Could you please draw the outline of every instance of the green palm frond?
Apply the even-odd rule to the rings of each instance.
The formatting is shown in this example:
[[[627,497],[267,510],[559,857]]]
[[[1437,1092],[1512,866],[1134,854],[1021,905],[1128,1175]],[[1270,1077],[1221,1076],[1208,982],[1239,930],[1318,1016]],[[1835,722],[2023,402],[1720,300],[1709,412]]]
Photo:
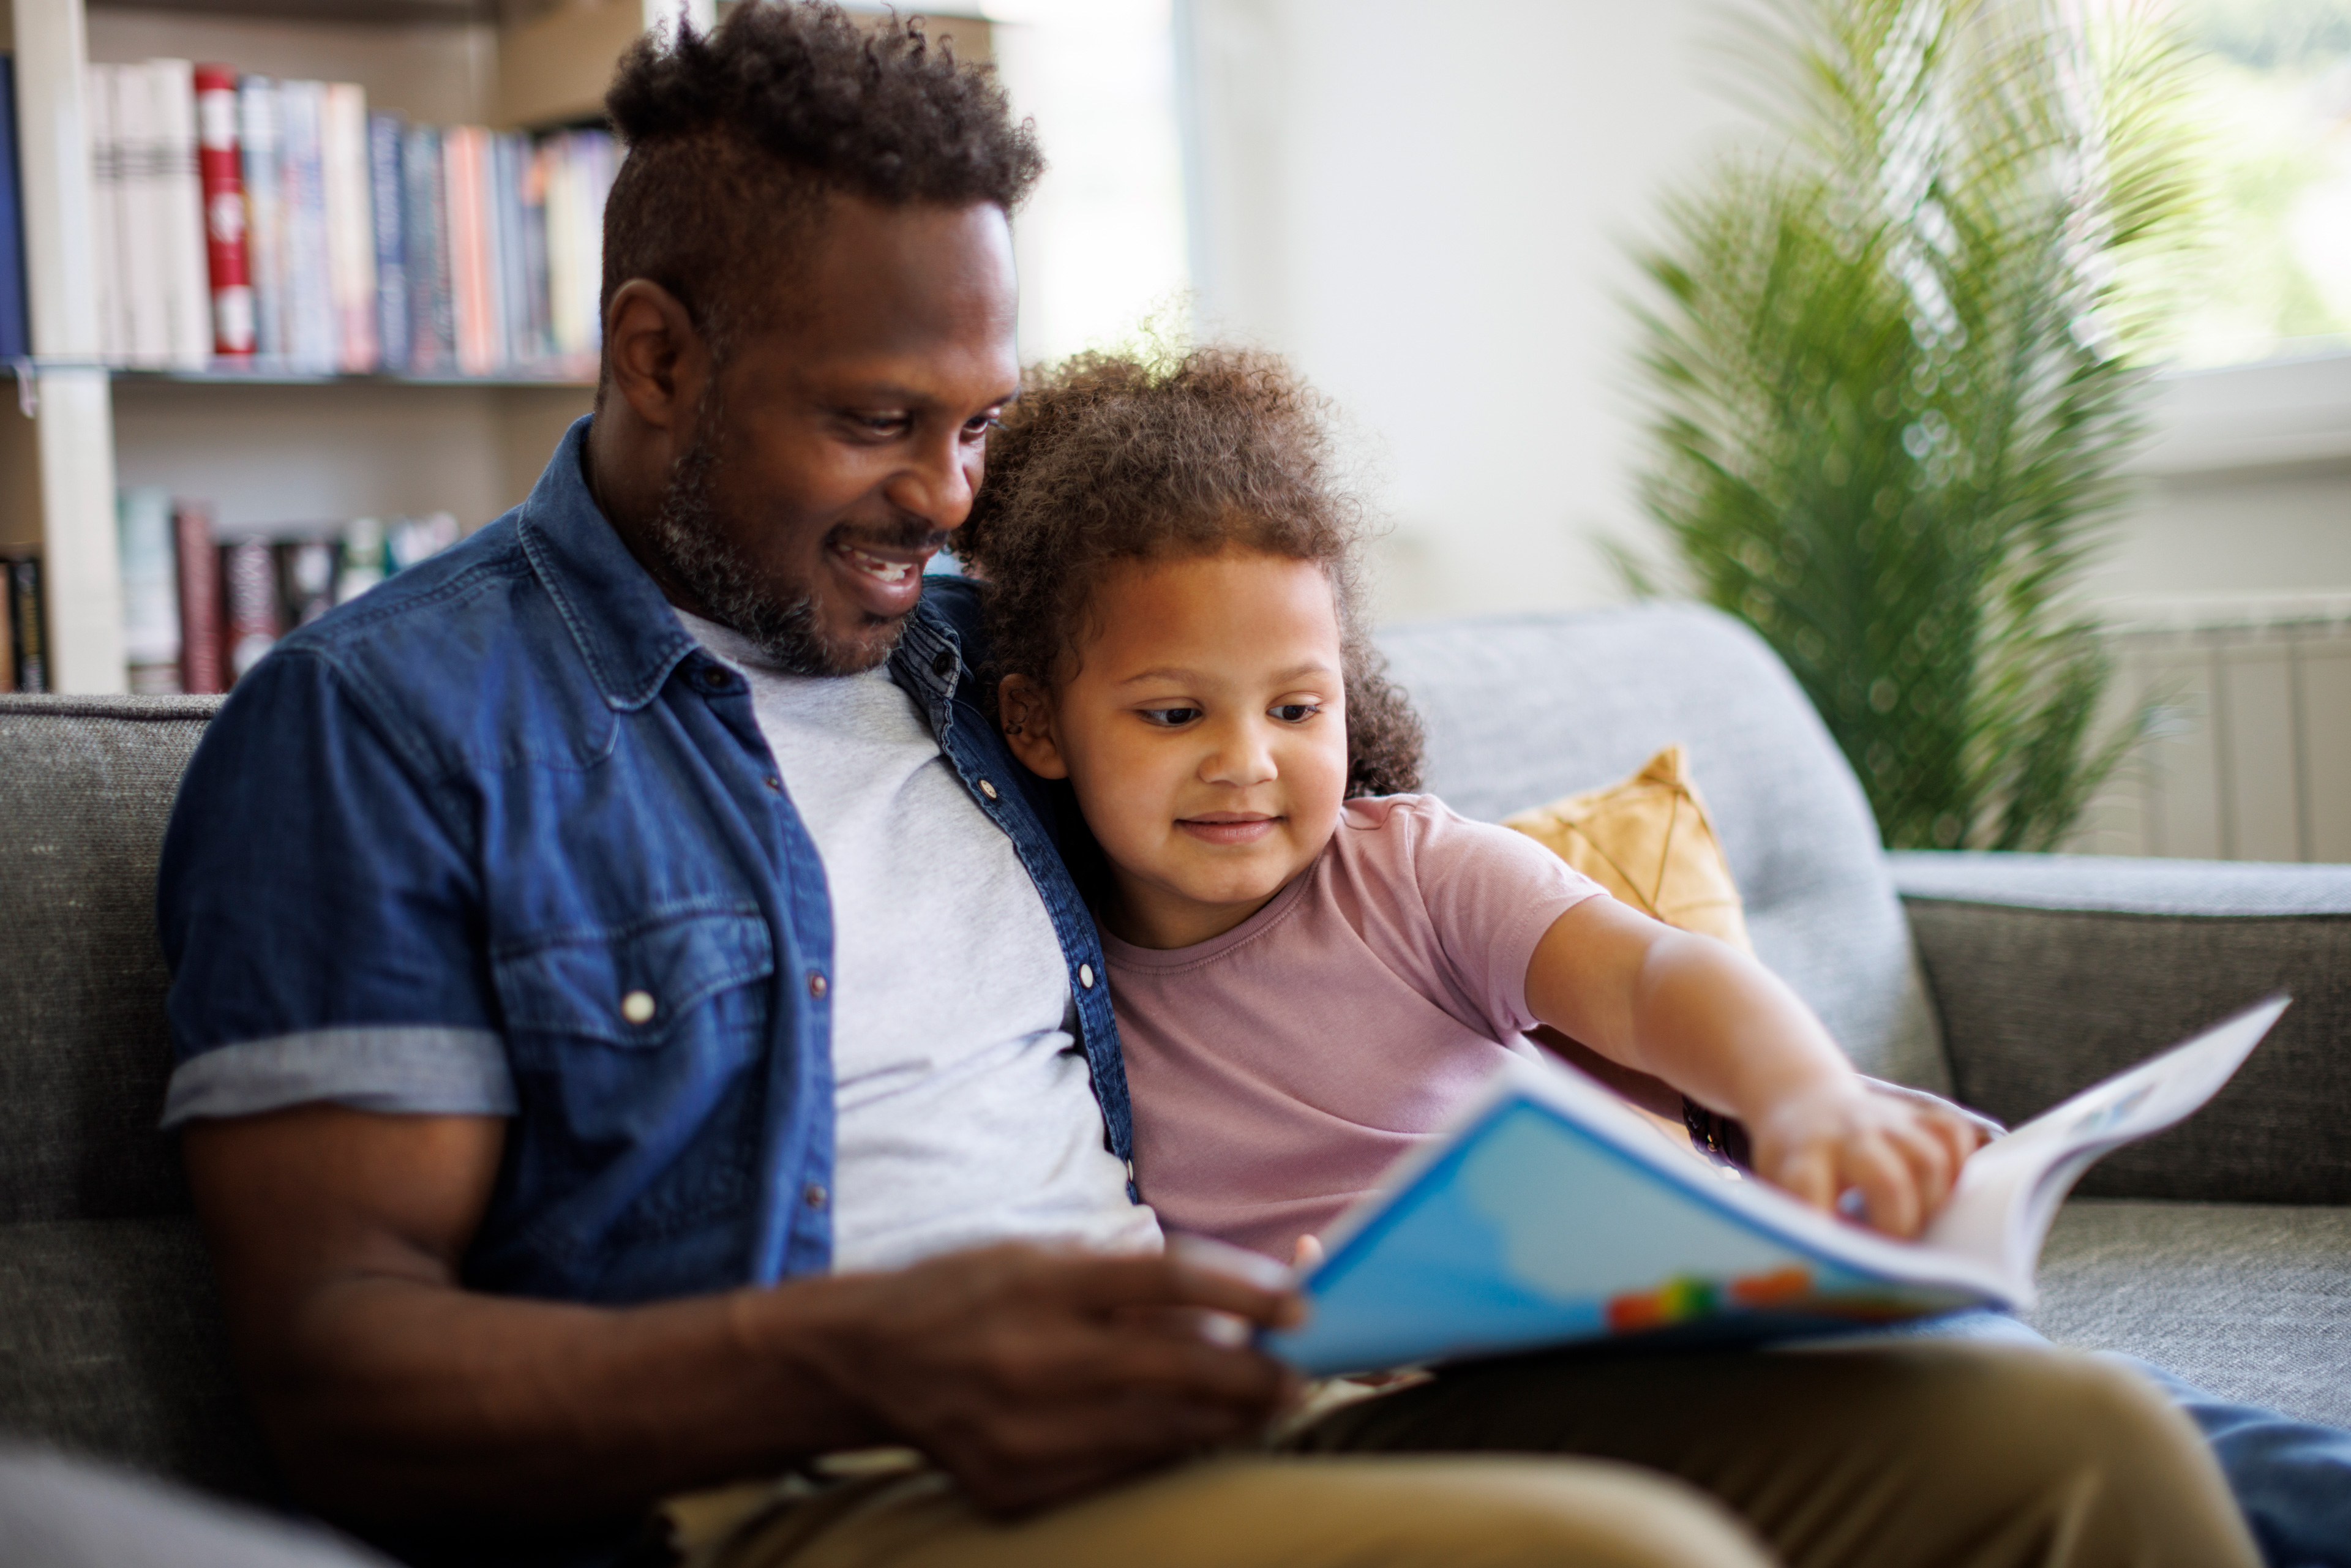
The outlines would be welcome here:
[[[1758,37],[1786,148],[1773,159],[1736,161],[1667,206],[1665,246],[1643,259],[1654,294],[1640,316],[1654,455],[1640,488],[1692,591],[1753,624],[1788,662],[1863,779],[1888,844],[2044,848],[2062,837],[2137,732],[2094,730],[2108,670],[2096,624],[2072,601],[2076,582],[2126,495],[2118,468],[2144,432],[2137,350],[2160,325],[2163,266],[2191,235],[2197,208],[2175,107],[2183,96],[2187,59],[2154,12],[2121,7],[2078,26],[2051,0],[1785,0]]]

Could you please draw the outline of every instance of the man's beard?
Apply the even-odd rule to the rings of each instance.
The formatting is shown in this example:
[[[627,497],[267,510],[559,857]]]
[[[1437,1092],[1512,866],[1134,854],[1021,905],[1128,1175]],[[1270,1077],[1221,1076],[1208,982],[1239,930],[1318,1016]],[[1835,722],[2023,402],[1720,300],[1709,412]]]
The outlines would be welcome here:
[[[835,639],[821,630],[813,593],[807,584],[778,586],[762,572],[737,541],[740,533],[730,530],[715,486],[723,423],[716,400],[706,396],[698,413],[694,444],[674,465],[650,527],[651,541],[668,570],[694,594],[705,613],[752,641],[780,668],[794,674],[837,677],[869,671],[885,662],[898,643],[904,621],[881,627],[872,638]],[[884,548],[938,548],[947,537],[920,519],[905,518],[893,531],[861,533],[862,539]]]

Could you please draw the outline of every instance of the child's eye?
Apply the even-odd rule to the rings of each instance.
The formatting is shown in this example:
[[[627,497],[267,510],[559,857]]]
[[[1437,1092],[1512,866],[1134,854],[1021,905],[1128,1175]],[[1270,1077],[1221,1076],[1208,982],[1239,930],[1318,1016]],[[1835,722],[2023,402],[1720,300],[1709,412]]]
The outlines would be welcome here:
[[[1322,710],[1318,704],[1307,703],[1293,703],[1276,706],[1269,710],[1271,716],[1280,722],[1290,724],[1301,724],[1319,714]]]
[[[1196,707],[1175,706],[1137,710],[1146,723],[1164,727],[1178,727],[1189,723],[1200,716],[1201,711]]]

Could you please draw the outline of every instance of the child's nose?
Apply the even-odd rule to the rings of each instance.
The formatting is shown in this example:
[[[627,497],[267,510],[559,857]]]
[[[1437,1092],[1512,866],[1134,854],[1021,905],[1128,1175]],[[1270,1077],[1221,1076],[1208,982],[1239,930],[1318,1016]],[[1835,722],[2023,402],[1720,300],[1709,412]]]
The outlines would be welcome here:
[[[1242,723],[1221,727],[1216,737],[1216,744],[1204,763],[1202,776],[1206,781],[1228,786],[1247,787],[1268,782],[1278,777],[1278,768],[1269,737],[1258,726]]]

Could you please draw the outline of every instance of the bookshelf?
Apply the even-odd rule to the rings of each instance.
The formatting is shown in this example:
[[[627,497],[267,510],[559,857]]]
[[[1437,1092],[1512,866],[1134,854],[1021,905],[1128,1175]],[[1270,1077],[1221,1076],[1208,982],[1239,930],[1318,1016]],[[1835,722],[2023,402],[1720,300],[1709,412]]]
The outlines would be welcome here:
[[[681,15],[705,28],[732,8],[734,0],[16,0],[0,3],[0,46],[16,56],[32,361],[1,370],[0,459],[0,548],[39,549],[44,564],[51,690],[95,695],[126,689],[115,503],[119,486],[151,486],[210,502],[223,530],[277,531],[338,518],[451,513],[471,529],[527,495],[564,428],[592,403],[592,382],[556,378],[316,374],[258,364],[219,364],[206,371],[128,371],[102,362],[84,67],[163,57],[224,62],[262,76],[358,82],[371,110],[397,110],[415,121],[543,131],[596,123],[614,59],[641,31]],[[992,40],[985,19],[925,11],[928,27],[967,58],[987,58]],[[850,9],[881,13],[883,5],[850,0]]]
[[[709,0],[13,0],[0,17],[0,45],[16,57],[24,226],[34,360],[0,383],[0,546],[39,549],[45,568],[52,689],[99,695],[125,689],[115,505],[118,486],[153,485],[213,502],[224,528],[274,528],[329,518],[449,511],[475,528],[524,496],[563,427],[591,403],[592,385],[574,378],[282,374],[266,366],[181,372],[110,371],[101,361],[83,67],[164,57],[222,60],[261,74],[360,82],[373,106],[427,121],[544,129],[593,121],[613,59],[639,30],[683,11],[703,26],[713,20]]]

